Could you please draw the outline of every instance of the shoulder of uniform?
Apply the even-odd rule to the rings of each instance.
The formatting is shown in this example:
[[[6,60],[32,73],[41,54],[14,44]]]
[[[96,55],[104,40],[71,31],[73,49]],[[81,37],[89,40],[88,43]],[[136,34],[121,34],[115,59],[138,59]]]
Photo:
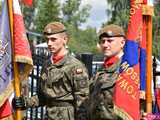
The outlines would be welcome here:
[[[68,56],[67,64],[71,64],[73,67],[78,66],[76,67],[80,66],[78,67],[84,67],[84,65],[81,61],[74,57],[75,56],[69,55],[71,56]]]
[[[48,60],[43,61],[41,65],[42,65],[41,74],[44,73],[48,72],[45,70],[49,69],[47,68],[50,67],[52,64],[50,59],[46,59]]]
[[[87,70],[84,64],[79,60],[73,56],[72,55],[68,55],[68,56],[67,60],[65,64],[66,64],[65,67],[65,69],[71,70],[72,72],[76,74],[80,74],[86,72],[87,72]]]
[[[42,63],[42,67],[43,69],[47,67],[47,66],[51,64],[51,61],[49,59],[47,60]]]

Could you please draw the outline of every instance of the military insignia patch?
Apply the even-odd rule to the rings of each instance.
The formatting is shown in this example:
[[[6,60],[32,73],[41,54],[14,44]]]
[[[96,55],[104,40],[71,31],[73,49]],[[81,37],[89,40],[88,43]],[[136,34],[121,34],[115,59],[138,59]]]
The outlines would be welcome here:
[[[48,31],[46,32],[51,33],[52,31],[52,29],[50,28],[46,30]]]
[[[83,71],[81,68],[77,68],[79,69],[76,69],[76,74],[80,74],[84,72]]]
[[[113,36],[113,32],[109,30],[108,32],[107,30],[107,34],[110,36]]]
[[[82,88],[86,88],[88,84],[85,78],[83,80],[83,78],[79,80],[77,80],[77,89],[80,90]]]

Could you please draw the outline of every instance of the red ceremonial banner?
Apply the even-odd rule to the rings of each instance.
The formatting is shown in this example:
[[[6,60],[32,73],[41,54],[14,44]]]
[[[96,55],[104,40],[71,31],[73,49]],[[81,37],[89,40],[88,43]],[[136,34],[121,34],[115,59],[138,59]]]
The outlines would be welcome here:
[[[24,4],[25,5],[31,7],[33,2],[33,0],[21,0]]]
[[[8,99],[7,99],[4,104],[0,107],[0,119],[10,116],[12,113],[12,109],[11,108],[13,107],[11,107]]]
[[[20,79],[25,79],[27,75],[28,75],[32,67],[33,63],[31,53],[30,47],[27,36],[26,35],[25,25],[23,19],[23,18],[20,7],[18,0],[13,0],[13,33],[14,49],[14,54],[15,60],[13,61],[20,63],[18,64],[19,66],[19,73],[21,73],[20,75]]]
[[[140,113],[139,94],[139,88],[140,76],[139,71],[140,73],[139,66],[139,43],[142,39],[142,27],[143,23],[142,18],[142,3],[137,3],[137,1],[135,0],[130,0],[131,5],[130,10],[130,19],[128,25],[127,38],[124,50],[124,54],[121,65],[120,70],[120,74],[115,86],[114,105],[114,109],[116,113],[124,119],[127,120],[140,120]]]

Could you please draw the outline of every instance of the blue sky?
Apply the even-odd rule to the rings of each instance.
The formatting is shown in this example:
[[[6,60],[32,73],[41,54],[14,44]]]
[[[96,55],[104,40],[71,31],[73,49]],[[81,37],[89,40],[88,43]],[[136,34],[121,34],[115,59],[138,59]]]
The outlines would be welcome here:
[[[106,0],[83,0],[82,3],[82,5],[89,4],[93,7],[91,8],[90,12],[90,16],[86,23],[82,25],[82,28],[86,28],[84,27],[89,26],[96,27],[98,29],[100,28],[102,23],[106,21],[108,20],[106,19],[108,19],[106,14],[105,12],[106,6],[107,8],[107,4]]]

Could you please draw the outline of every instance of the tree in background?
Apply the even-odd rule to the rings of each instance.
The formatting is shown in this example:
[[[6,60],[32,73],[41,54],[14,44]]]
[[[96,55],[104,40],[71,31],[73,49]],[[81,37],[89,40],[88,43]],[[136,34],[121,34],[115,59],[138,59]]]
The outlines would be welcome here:
[[[154,14],[155,14],[153,18],[153,47],[152,45],[153,54],[160,59],[160,0],[155,0],[154,7]]]
[[[38,1],[37,6],[37,12],[35,18],[35,24],[34,22],[36,30],[36,31],[41,33],[43,30],[45,25],[49,23],[50,22],[55,21],[59,21],[60,19],[60,2],[59,4],[58,0],[38,0],[37,3]]]
[[[97,41],[96,30],[96,28],[93,28],[89,27],[84,30],[79,30],[78,32],[74,32],[74,29],[70,29],[70,31],[72,34],[69,44],[69,46],[72,52],[77,53],[82,53],[86,52],[97,53],[96,45]]]
[[[86,22],[86,21],[89,16],[89,11],[91,7],[92,6],[87,5],[83,6],[81,5],[82,1],[83,0],[66,0],[62,5],[62,15],[64,19],[63,18],[63,22],[67,24],[67,25],[71,25],[75,27],[77,30],[78,28],[81,24]]]
[[[36,7],[38,3],[38,1],[37,0],[33,0],[33,2],[32,6],[28,7],[30,6],[26,6],[23,4],[21,4],[22,8],[22,11],[24,19],[25,25],[27,30],[35,30],[35,17],[37,12],[35,11],[37,11],[37,7]]]
[[[96,44],[95,46],[96,41],[96,32],[95,28],[88,28],[85,30],[80,29],[79,27],[81,24],[86,22],[89,15],[89,11],[91,7],[89,5],[83,6],[81,5],[82,1],[83,0],[66,0],[64,3],[60,4],[58,0],[34,0],[34,3],[32,8],[23,7],[23,12],[27,29],[36,32],[42,32],[44,26],[49,22],[54,20],[58,20],[63,21],[69,30],[71,37],[70,49],[74,51],[81,51],[87,50],[96,52]],[[109,6],[106,10],[106,14],[110,17],[110,20],[103,24],[117,23],[116,24],[123,26],[127,31],[127,28],[129,17],[130,1],[126,0],[106,0]],[[160,0],[155,0],[154,8],[155,14],[153,17],[153,54],[159,57],[160,59],[160,47],[159,43],[160,35],[159,29],[160,29],[159,25],[160,17]],[[91,35],[94,42],[94,44],[92,45],[89,44],[93,42],[87,40],[91,39],[90,37]],[[94,50],[89,48],[91,48],[90,46],[94,46]],[[87,31],[92,31],[90,30],[93,29],[92,32],[87,33],[89,32]],[[89,49],[85,49],[87,48],[87,45]],[[86,43],[83,41],[87,41]]]
[[[86,28],[85,30],[79,29],[80,25],[86,22],[88,17],[89,17],[89,11],[91,7],[92,6],[87,5],[83,5],[82,7],[82,0],[67,0],[61,4],[60,4],[58,0],[37,0],[39,1],[34,1],[34,4],[31,9],[25,6],[23,8],[23,12],[25,17],[25,21],[28,30],[40,33],[42,32],[44,26],[48,23],[52,21],[60,21],[64,23],[66,25],[69,32],[71,41],[69,45],[69,49],[74,52],[76,53],[79,52],[96,52],[96,29],[94,28]]]
[[[0,1],[0,16],[1,14],[2,8],[2,4],[1,0]]]
[[[62,5],[62,16],[65,18],[61,20],[64,22],[68,29],[71,37],[70,38],[69,48],[72,52],[76,53],[89,52],[96,53],[96,29],[94,28],[89,27],[85,29],[80,29],[81,24],[85,23],[87,20],[89,16],[89,11],[91,8],[91,6],[87,4],[82,6],[82,0],[66,0]]]
[[[127,30],[127,27],[129,18],[130,2],[129,0],[106,0],[110,7],[108,8],[106,8],[106,12],[108,16],[111,16],[111,19],[105,24],[110,24],[112,23],[120,25],[126,30]]]

